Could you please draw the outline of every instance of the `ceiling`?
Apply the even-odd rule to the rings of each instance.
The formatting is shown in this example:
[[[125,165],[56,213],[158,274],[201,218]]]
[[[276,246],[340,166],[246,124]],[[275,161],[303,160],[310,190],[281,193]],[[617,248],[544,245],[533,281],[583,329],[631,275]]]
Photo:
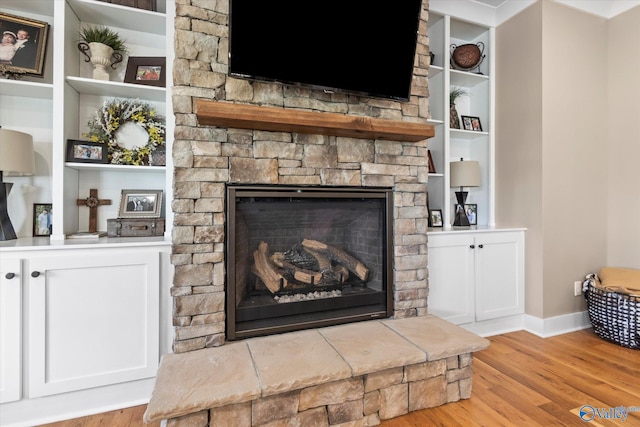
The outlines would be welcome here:
[[[568,6],[576,8],[592,14],[600,16],[609,19],[632,8],[640,5],[640,0],[554,0]],[[470,1],[483,4],[495,8],[497,12],[501,8],[505,9],[509,6],[513,6],[517,2],[522,0],[470,0]]]

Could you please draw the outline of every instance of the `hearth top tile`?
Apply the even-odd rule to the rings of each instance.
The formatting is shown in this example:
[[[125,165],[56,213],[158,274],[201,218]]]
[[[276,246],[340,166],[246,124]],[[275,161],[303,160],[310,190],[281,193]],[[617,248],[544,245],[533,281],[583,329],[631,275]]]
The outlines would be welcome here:
[[[145,423],[167,419],[233,403],[240,403],[257,398],[260,394],[260,387],[247,344],[242,342],[217,347],[194,351],[187,353],[165,355],[161,361],[152,397],[147,407],[144,417]]]
[[[263,397],[333,381],[344,379],[351,377],[351,368],[317,330],[308,330],[299,332],[257,338],[253,338],[247,341],[261,384]]]
[[[367,321],[320,329],[318,330],[340,354],[351,367],[353,376],[357,376],[386,369],[418,363],[426,361],[426,353],[389,328],[379,321]]]
[[[426,352],[428,361],[440,359],[460,354],[473,352],[485,349],[489,346],[489,341],[471,332],[432,315],[423,316],[400,319],[387,320],[381,321],[386,325]]]

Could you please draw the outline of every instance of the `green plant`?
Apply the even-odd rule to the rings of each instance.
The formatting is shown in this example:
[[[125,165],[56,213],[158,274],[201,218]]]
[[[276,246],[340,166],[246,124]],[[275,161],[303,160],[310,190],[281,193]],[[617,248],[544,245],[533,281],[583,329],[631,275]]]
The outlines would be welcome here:
[[[454,105],[457,99],[458,98],[462,96],[467,96],[468,94],[466,90],[462,88],[458,87],[451,89],[449,94],[450,96],[450,105]]]
[[[121,54],[127,53],[128,50],[123,39],[121,39],[117,32],[107,27],[102,26],[94,27],[87,26],[81,29],[79,33],[81,40],[87,43],[95,42],[104,44],[111,47],[116,52],[123,53]]]

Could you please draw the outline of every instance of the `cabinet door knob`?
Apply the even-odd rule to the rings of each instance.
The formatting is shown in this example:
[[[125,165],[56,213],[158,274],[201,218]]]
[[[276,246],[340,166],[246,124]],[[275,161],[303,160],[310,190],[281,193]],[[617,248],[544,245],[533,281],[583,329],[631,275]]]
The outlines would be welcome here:
[[[10,272],[5,275],[6,280],[7,279],[10,280],[14,278],[15,277],[15,273]]]
[[[471,244],[469,247],[472,249],[476,248],[475,247],[475,245]]]
[[[38,271],[34,271],[31,273],[31,277],[35,278],[39,277],[41,273]]]
[[[481,250],[483,248],[483,244],[480,244],[479,247]]]

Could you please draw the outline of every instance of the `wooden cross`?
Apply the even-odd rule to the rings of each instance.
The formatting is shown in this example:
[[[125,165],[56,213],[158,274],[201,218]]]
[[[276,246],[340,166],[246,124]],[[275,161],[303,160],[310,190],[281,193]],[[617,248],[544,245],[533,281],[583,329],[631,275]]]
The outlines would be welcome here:
[[[89,219],[89,232],[97,232],[97,207],[104,205],[111,205],[111,199],[98,199],[98,189],[90,189],[90,196],[85,199],[77,199],[77,206],[85,206],[89,207],[90,212]]]

